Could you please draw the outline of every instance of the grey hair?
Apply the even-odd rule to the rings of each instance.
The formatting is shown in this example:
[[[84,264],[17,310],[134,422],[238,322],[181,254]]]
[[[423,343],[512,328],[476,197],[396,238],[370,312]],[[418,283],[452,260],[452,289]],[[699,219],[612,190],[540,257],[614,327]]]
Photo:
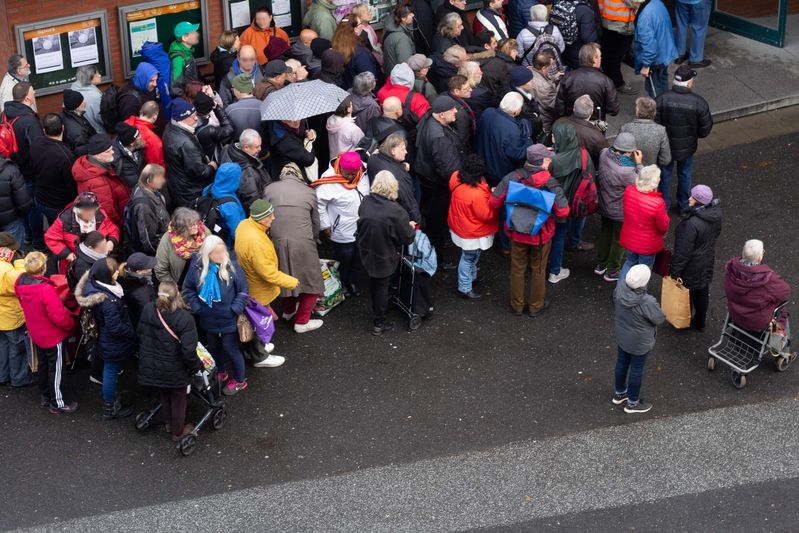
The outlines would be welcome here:
[[[460,68],[458,72],[462,76],[466,77],[470,84],[473,88],[477,85],[476,76],[479,71],[480,73],[480,66],[478,62],[472,61],[466,61]]]
[[[15,75],[22,62],[25,56],[18,54],[12,54],[8,60],[8,73]]]
[[[198,223],[201,219],[201,218],[198,212],[186,207],[178,207],[174,212],[170,221],[170,225],[175,233],[181,236],[186,237],[190,228]]]
[[[358,95],[363,96],[369,95],[376,86],[376,80],[374,74],[369,71],[364,71],[353,78],[353,92]]]
[[[745,242],[742,252],[742,259],[747,262],[756,265],[761,263],[764,255],[764,244],[761,240],[755,239],[750,239]]]
[[[465,54],[466,52],[465,48],[459,45],[454,45],[444,50],[442,57],[444,60],[446,62],[453,65],[457,64],[460,59],[458,56],[462,53]]]
[[[239,142],[240,146],[252,146],[256,140],[261,140],[261,136],[256,130],[252,129],[245,129],[241,134],[239,138]]]
[[[523,106],[524,101],[521,93],[515,92],[507,92],[502,99],[499,106],[500,110],[512,116],[514,116],[520,112]]]
[[[549,17],[549,13],[547,7],[541,4],[535,4],[530,9],[530,15],[531,21],[547,21]]]
[[[397,201],[399,187],[398,182],[393,174],[390,171],[384,170],[377,173],[371,185],[371,193],[381,196],[393,201]]]
[[[404,144],[407,144],[407,140],[405,136],[404,132],[396,132],[387,136],[385,140],[380,144],[379,149],[380,152],[387,156],[392,157],[392,153],[395,149]]]
[[[590,118],[594,111],[594,103],[589,95],[583,95],[575,100],[573,107],[573,113],[575,117],[586,120]]]
[[[655,191],[659,187],[661,173],[660,168],[656,165],[650,165],[642,168],[636,179],[635,184],[638,191],[644,193]]]
[[[95,74],[99,71],[97,65],[88,65],[79,67],[76,72],[76,78],[78,82],[81,86],[87,86],[92,85],[92,80]]]
[[[452,12],[450,12],[442,18],[437,28],[437,33],[438,33],[444,36],[449,37],[454,31],[457,21],[461,20],[459,14]]]
[[[601,51],[601,46],[597,43],[592,42],[582,45],[579,51],[579,62],[580,66],[592,66],[594,59],[596,56],[597,52]]]
[[[643,119],[654,119],[656,115],[656,101],[647,96],[637,97],[635,104],[635,112],[636,118]]]

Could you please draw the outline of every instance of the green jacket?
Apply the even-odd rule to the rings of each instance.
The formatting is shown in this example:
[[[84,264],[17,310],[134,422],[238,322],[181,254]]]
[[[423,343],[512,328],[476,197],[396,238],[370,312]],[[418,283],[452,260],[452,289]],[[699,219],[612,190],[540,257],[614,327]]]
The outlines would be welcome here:
[[[320,38],[331,40],[336,29],[337,24],[333,14],[335,6],[330,0],[315,0],[306,13],[303,19],[304,26],[316,31]]]
[[[178,41],[173,41],[169,48],[168,54],[171,61],[171,81],[174,82],[182,74],[186,64],[186,59],[193,57],[194,51],[193,47],[189,47]]]

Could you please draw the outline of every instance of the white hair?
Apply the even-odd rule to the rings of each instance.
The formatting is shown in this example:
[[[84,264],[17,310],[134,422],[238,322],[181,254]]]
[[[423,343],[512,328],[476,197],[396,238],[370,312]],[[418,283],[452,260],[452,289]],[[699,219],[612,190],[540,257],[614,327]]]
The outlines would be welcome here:
[[[549,13],[547,7],[541,4],[536,4],[530,8],[530,15],[531,21],[547,21],[549,17]]]
[[[399,185],[394,174],[387,170],[384,170],[377,173],[371,185],[371,193],[378,195],[393,201],[397,201],[398,195]]]
[[[680,81],[675,79],[674,81],[673,79],[673,84],[674,86],[683,87],[688,87],[691,81],[691,80],[684,81]]]
[[[514,116],[520,112],[523,106],[524,101],[522,95],[517,92],[508,92],[502,99],[500,103],[500,110],[512,116]]]
[[[644,193],[651,192],[657,189],[660,182],[660,178],[661,172],[659,167],[653,164],[642,168],[639,174],[636,178],[635,184],[638,191]]]
[[[230,273],[233,269],[230,263],[230,256],[224,241],[219,237],[215,235],[207,235],[199,252],[202,264],[202,268],[199,280],[199,285],[203,284],[208,273],[210,260],[208,256],[219,246],[225,247],[225,258],[219,266],[219,276],[226,284],[230,284]]]
[[[240,146],[250,146],[254,145],[256,141],[261,141],[261,136],[257,131],[253,129],[245,129],[241,134],[239,138],[239,142]]]
[[[573,107],[573,113],[575,117],[587,120],[591,117],[594,111],[594,105],[593,101],[589,95],[583,95],[575,100]]]
[[[751,239],[745,242],[742,252],[742,257],[744,260],[753,264],[760,264],[763,258],[764,252],[764,244],[761,240],[755,239]]]

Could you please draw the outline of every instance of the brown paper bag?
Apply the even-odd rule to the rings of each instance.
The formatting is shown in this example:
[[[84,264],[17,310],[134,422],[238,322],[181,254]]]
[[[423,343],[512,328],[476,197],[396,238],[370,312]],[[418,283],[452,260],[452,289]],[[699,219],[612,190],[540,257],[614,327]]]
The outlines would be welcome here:
[[[691,323],[690,291],[682,285],[682,280],[675,280],[669,276],[663,277],[661,300],[661,306],[668,322],[677,329],[682,329],[689,328]]]

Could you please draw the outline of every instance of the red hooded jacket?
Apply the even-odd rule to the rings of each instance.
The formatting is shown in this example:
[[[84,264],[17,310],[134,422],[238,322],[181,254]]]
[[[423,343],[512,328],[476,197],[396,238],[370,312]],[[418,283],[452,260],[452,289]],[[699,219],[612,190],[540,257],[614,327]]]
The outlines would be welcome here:
[[[620,236],[620,244],[628,251],[643,255],[649,255],[659,253],[664,247],[663,238],[668,231],[670,220],[661,193],[654,191],[643,193],[639,192],[635,185],[630,185],[624,190],[623,201],[623,210],[624,218]]]
[[[75,325],[74,319],[59,297],[55,285],[47,278],[23,273],[18,278],[15,285],[15,290],[24,314],[27,328],[32,340],[39,348],[52,348],[68,337],[71,333]]]
[[[45,243],[50,251],[60,260],[59,272],[65,273],[68,265],[65,259],[69,254],[76,252],[77,244],[81,232],[73,211],[73,204],[71,203],[62,211],[54,222],[45,233],[44,237]],[[120,229],[112,223],[102,208],[95,213],[96,229],[105,235],[106,239],[114,242],[116,248],[120,242]]]
[[[384,86],[378,91],[377,96],[378,101],[382,107],[385,99],[393,96],[398,98],[403,104],[403,108],[405,108],[404,104],[410,90],[407,86],[393,84],[389,76]],[[420,118],[429,110],[430,104],[422,94],[415,92],[411,98],[410,109]]]
[[[791,291],[790,287],[780,275],[764,264],[749,266],[742,263],[740,256],[728,261],[725,270],[724,287],[728,305],[728,309],[731,320],[741,328],[751,331],[762,331],[767,327],[777,306],[790,298]]]
[[[89,156],[81,156],[75,162],[72,169],[73,176],[77,184],[78,192],[94,192],[102,208],[117,227],[122,227],[124,222],[124,209],[130,197],[130,191],[127,185],[110,169],[106,169],[96,165],[89,161]]]
[[[136,116],[130,116],[124,123],[136,127],[145,143],[144,155],[145,163],[150,164],[157,164],[161,166],[165,166],[163,152],[163,144],[161,139],[155,132],[156,125],[145,120],[140,119]]]

